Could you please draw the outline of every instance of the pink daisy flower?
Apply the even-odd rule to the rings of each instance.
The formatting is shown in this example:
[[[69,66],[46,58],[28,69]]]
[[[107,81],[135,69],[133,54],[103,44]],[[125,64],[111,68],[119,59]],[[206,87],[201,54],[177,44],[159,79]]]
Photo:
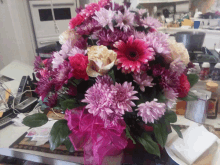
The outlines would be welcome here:
[[[164,115],[165,111],[165,104],[163,103],[156,103],[157,99],[152,100],[154,101],[148,102],[148,101],[139,105],[138,106],[138,110],[137,108],[138,113],[137,115],[142,117],[142,119],[146,124],[149,123],[154,123],[155,120],[157,120]]]
[[[162,23],[158,22],[160,21],[152,17],[147,17],[143,19],[142,20],[141,18],[142,26],[146,26],[151,28],[156,29],[162,26]]]
[[[118,14],[115,18],[115,19],[118,24],[115,26],[120,27],[120,29],[122,29],[126,32],[133,26],[134,22],[135,13],[132,13],[128,10],[126,8],[123,15],[119,10],[118,13]]]
[[[148,62],[149,61],[154,59],[153,52],[152,48],[148,47],[148,45],[145,41],[138,39],[134,39],[134,36],[130,36],[127,42],[119,41],[114,44],[114,47],[117,48],[115,51],[117,54],[117,67],[118,69],[122,68],[122,72],[127,73],[133,72],[136,73],[140,73],[140,68],[142,64],[147,64]]]
[[[153,87],[154,83],[152,83],[153,79],[152,77],[147,75],[146,73],[141,73],[143,74],[135,74],[133,75],[134,81],[135,82],[139,85],[141,91],[144,92],[145,92],[145,87]]]
[[[140,99],[136,96],[133,96],[137,93],[139,92],[135,91],[134,90],[134,86],[133,88],[131,81],[130,83],[126,82],[125,81],[122,85],[117,83],[114,85],[116,86],[112,85],[111,87],[114,94],[113,95],[113,107],[115,110],[117,114],[119,114],[123,115],[125,111],[130,112],[132,112],[132,107],[136,106],[135,105],[135,103],[131,101],[134,100],[138,100]]]

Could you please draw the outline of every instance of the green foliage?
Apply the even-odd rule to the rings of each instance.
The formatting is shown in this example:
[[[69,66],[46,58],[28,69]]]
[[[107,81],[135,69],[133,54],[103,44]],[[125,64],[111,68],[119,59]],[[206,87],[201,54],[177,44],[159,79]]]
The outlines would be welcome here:
[[[30,127],[39,127],[47,123],[48,121],[48,119],[46,115],[44,114],[38,113],[36,114],[35,114],[28,116],[24,118],[22,123],[27,126]]]
[[[199,78],[200,77],[196,74],[188,74],[187,76],[189,83],[190,81],[190,86],[191,88],[198,82]]]
[[[75,150],[68,136],[67,137],[66,139],[63,143],[66,147],[69,152],[74,152]]]
[[[151,137],[152,136],[150,136],[145,132],[143,132],[141,137],[137,137],[138,142],[140,142],[148,153],[153,154],[160,157],[160,152],[159,147],[156,142],[153,141]]]
[[[171,125],[173,128],[177,133],[180,138],[183,138],[182,134],[180,130],[180,127],[176,125]]]
[[[64,110],[69,109],[71,109],[76,108],[85,104],[82,104],[77,101],[75,101],[77,100],[73,98],[71,99],[67,99],[60,102],[60,103],[62,110],[66,111]]]
[[[161,93],[157,96],[158,102],[162,103],[166,102],[167,98]]]
[[[115,84],[116,79],[115,81],[115,74],[113,69],[111,69],[108,73],[108,74],[112,79]]]
[[[69,82],[76,87],[78,86],[76,85],[79,85],[81,83],[82,79],[73,79],[75,80],[70,80]]]
[[[175,123],[177,120],[177,116],[175,112],[171,111],[166,111],[168,112],[165,112],[164,118],[166,123],[168,124],[169,123]]]
[[[198,98],[193,92],[189,91],[188,95],[186,97],[182,98],[178,98],[179,100],[188,101],[194,101],[198,100]]]
[[[69,129],[67,125],[67,121],[65,120],[60,120],[56,122],[53,126],[50,133],[49,144],[50,142],[50,148],[52,151],[61,145],[65,141],[66,145],[68,142],[66,140],[69,134]],[[69,149],[69,146],[68,147]]]
[[[161,146],[162,147],[164,147],[166,143],[168,134],[167,130],[166,125],[165,123],[158,123],[153,125],[154,131],[155,136],[157,141]]]
[[[128,125],[126,128],[126,137],[132,140],[133,144],[137,144],[136,143],[134,139],[131,135],[130,133],[130,129]]]

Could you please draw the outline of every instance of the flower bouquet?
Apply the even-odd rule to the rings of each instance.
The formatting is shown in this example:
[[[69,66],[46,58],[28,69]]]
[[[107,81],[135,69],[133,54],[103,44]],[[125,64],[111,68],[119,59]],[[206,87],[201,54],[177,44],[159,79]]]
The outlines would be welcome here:
[[[192,74],[187,75],[188,69],[194,67],[189,61],[189,55],[183,44],[170,40],[168,35],[156,31],[162,24],[157,20],[148,16],[145,9],[138,9],[134,11],[129,10],[129,4],[126,3],[122,6],[109,0],[101,0],[97,3],[92,3],[85,6],[85,8],[78,8],[76,17],[72,18],[69,24],[69,28],[59,36],[62,47],[59,52],[54,52],[50,59],[43,60],[39,57],[36,58],[35,65],[35,70],[38,80],[36,91],[39,95],[44,106],[53,110],[57,109],[62,110],[65,114],[65,118],[57,121],[52,128],[49,141],[51,150],[53,150],[62,144],[66,145],[67,149],[84,149],[84,164],[101,164],[104,157],[110,155],[115,155],[120,154],[126,147],[129,140],[136,144],[141,144],[148,153],[160,156],[160,151],[159,147],[164,147],[168,134],[167,128],[177,120],[176,114],[169,110],[178,98],[184,100],[192,100],[197,98],[188,90],[198,81],[198,76]],[[37,127],[46,123],[49,119],[43,114],[35,114],[25,118],[23,122],[26,126]],[[181,136],[177,126],[173,128]]]

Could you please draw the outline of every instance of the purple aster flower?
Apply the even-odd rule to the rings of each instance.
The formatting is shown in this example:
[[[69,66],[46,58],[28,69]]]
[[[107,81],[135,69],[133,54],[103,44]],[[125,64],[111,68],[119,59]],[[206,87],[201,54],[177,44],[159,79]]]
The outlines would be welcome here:
[[[164,88],[162,89],[171,88],[176,92],[177,92],[177,88],[179,87],[179,76],[177,74],[170,71],[169,70],[165,70],[161,76],[161,80],[160,85]]]
[[[170,65],[170,69],[171,71],[176,73],[177,76],[179,76],[185,71],[186,67],[186,66],[182,61],[180,58],[178,58],[174,60]]]
[[[97,44],[99,45],[110,46],[112,47],[115,42],[120,40],[124,41],[124,42],[128,40],[129,36],[133,35],[131,31],[124,32],[116,28],[115,28],[113,33],[110,29],[103,29],[97,34],[98,40]]]
[[[99,83],[103,85],[106,84],[109,86],[111,86],[113,84],[113,80],[109,77],[111,76],[105,75],[103,76],[98,76],[96,79],[96,83]]]
[[[134,81],[135,82],[139,85],[141,91],[144,92],[145,92],[145,87],[154,87],[152,86],[156,84],[152,83],[153,79],[152,77],[147,75],[146,73],[141,73],[143,74],[135,74],[133,75]]]
[[[165,68],[163,66],[162,68],[160,64],[157,64],[152,67],[153,72],[153,76],[156,77],[160,76],[165,72]]]
[[[177,94],[172,88],[167,88],[163,89],[163,91],[165,96],[168,100],[166,103],[166,105],[170,108],[172,108],[172,106],[176,101],[178,96],[178,92]]]
[[[154,99],[154,100],[150,102],[146,102],[139,105],[138,106],[137,112],[138,110],[138,116],[141,116],[143,121],[147,124],[148,123],[154,123],[155,120],[157,120],[164,115],[165,111],[165,104],[163,103],[156,103],[157,99]]]
[[[78,39],[74,46],[78,47],[80,49],[87,49],[87,39],[85,39],[82,37]]]
[[[37,87],[36,90],[35,90],[38,95],[42,98],[43,101],[44,99],[48,94],[54,87],[54,81],[52,78],[50,81],[49,77],[45,77],[41,78],[37,83]]]
[[[52,108],[57,105],[57,100],[58,102],[57,97],[58,99],[58,95],[59,94],[56,93],[52,94],[52,95],[48,97],[48,101],[44,103],[51,108]]]
[[[146,26],[151,28],[156,29],[162,26],[162,23],[158,22],[160,21],[152,17],[147,17],[143,19],[142,20],[141,18],[142,26]]]
[[[107,24],[109,28],[113,31],[114,31],[113,24],[112,20],[113,20],[115,13],[115,11],[113,11],[110,9],[108,10],[104,8],[99,9],[101,10],[95,12],[95,15],[97,15],[92,18],[99,22],[99,24],[103,26],[104,28]]]
[[[64,84],[67,84],[68,80],[73,77],[73,69],[70,64],[69,62],[65,61],[60,65],[59,64],[58,68],[54,69],[55,75],[54,81],[56,82],[55,87],[56,85],[56,90],[57,90],[61,89]]]
[[[37,72],[43,68],[45,67],[45,66],[40,56],[36,56],[34,63],[34,71]]]
[[[120,27],[120,29],[122,29],[126,32],[131,29],[132,29],[133,25],[134,25],[134,21],[135,13],[132,13],[128,10],[126,8],[123,15],[120,11],[118,11],[118,15],[116,15],[115,20],[116,18],[116,22],[119,23],[115,26]]]
[[[52,62],[53,66],[54,69],[60,67],[58,66],[64,62],[64,58],[63,57],[59,52],[55,52],[53,55],[54,57]]]
[[[134,100],[138,100],[140,99],[136,96],[133,96],[137,93],[139,92],[135,91],[134,90],[134,86],[133,88],[131,81],[130,83],[126,82],[125,81],[122,85],[117,83],[116,84],[111,86],[113,93],[113,108],[115,109],[116,113],[118,113],[122,115],[126,112],[124,111],[131,112],[132,112],[132,107],[136,106],[134,102],[131,101]]]
[[[101,27],[99,23],[99,22],[94,19],[90,18],[92,19],[88,19],[85,21],[79,26],[78,26],[76,30],[77,34],[82,35],[89,35],[101,29]]]
[[[113,95],[110,86],[109,86],[106,84],[96,83],[90,88],[86,91],[85,98],[85,99],[81,101],[89,104],[85,107],[87,108],[89,113],[93,114],[95,116],[97,115],[101,117],[104,121],[107,120],[108,116],[111,116],[114,112],[112,108],[111,110],[111,106],[113,102]]]
[[[152,47],[156,53],[164,55],[168,55],[167,56],[170,54],[169,43],[168,44],[167,40],[169,37],[168,35],[160,32],[154,32],[152,33],[148,33],[144,39],[148,44],[148,45]]]

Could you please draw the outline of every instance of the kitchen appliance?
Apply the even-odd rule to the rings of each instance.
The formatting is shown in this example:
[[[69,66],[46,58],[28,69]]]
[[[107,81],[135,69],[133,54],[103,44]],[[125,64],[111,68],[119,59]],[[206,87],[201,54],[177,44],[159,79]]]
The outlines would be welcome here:
[[[56,44],[57,41],[59,41],[59,35],[67,29],[69,22],[71,18],[76,16],[75,8],[79,6],[79,0],[29,0],[29,3],[32,21],[33,23],[36,40],[37,44],[37,48],[39,48],[47,46],[52,44]],[[42,57],[50,56],[52,54],[48,53],[40,53],[38,54]]]
[[[181,31],[183,32],[178,32],[175,34],[175,38],[177,42],[180,42],[184,44],[188,51],[201,51],[205,36],[206,33],[202,32],[198,32],[194,31],[195,32]]]

